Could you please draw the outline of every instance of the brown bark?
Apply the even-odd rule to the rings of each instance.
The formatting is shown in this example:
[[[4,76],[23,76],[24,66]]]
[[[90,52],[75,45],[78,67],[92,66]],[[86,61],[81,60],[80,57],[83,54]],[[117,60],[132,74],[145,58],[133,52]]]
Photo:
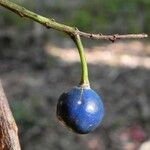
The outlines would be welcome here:
[[[21,150],[18,137],[18,130],[14,119],[11,111],[6,97],[4,91],[2,87],[1,80],[0,83],[0,150]]]

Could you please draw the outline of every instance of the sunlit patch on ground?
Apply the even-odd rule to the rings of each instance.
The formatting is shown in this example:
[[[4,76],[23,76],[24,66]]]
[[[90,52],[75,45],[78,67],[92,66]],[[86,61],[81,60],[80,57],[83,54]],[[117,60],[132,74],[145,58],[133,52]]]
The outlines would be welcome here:
[[[133,42],[123,43],[123,42],[107,44],[107,45],[93,47],[89,49],[90,48],[85,49],[86,51],[87,62],[90,64],[104,64],[112,66],[122,66],[132,68],[140,67],[148,69],[150,69],[150,44],[145,44],[141,42],[137,41],[131,41]],[[74,48],[63,49],[55,47],[56,46],[47,45],[46,47],[46,51],[51,55],[57,57],[62,60],[63,60],[64,63],[72,63],[79,62],[79,58],[77,50]]]

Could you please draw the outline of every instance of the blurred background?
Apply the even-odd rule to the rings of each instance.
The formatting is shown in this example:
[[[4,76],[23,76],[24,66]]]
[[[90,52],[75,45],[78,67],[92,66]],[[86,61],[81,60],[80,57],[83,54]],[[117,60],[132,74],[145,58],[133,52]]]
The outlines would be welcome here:
[[[148,146],[150,135],[150,103],[149,99],[150,95],[150,47],[149,38],[136,40],[122,40],[112,43],[109,41],[98,41],[87,39],[83,39],[89,68],[91,87],[97,91],[101,96],[105,105],[105,116],[102,123],[93,133],[86,135],[78,135],[69,131],[58,122],[55,112],[58,98],[61,94],[79,83],[80,77],[80,70],[79,57],[75,46],[71,39],[62,33],[44,27],[28,19],[21,18],[0,6],[0,76],[8,99],[19,129],[19,134],[22,150],[80,150],[84,149],[89,150],[149,150]],[[50,18],[54,18],[56,21],[64,23],[71,26],[76,26],[83,31],[96,33],[110,34],[145,33],[150,34],[150,0],[127,0],[123,1],[119,0],[45,0],[11,0],[37,13]]]

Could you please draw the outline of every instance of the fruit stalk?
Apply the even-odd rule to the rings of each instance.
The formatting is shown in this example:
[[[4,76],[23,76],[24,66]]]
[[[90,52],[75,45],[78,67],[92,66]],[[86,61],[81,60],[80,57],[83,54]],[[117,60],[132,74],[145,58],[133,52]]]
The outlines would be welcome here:
[[[85,87],[89,86],[88,70],[87,63],[84,50],[80,36],[78,35],[79,34],[75,35],[73,39],[78,49],[79,54],[80,58],[81,68],[81,78],[80,85],[81,87]]]

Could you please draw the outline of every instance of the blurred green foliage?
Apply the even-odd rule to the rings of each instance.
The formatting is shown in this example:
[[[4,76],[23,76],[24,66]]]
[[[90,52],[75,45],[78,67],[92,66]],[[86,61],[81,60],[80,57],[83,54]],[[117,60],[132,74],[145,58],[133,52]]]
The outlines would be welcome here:
[[[84,4],[79,8],[75,11],[73,16],[70,20],[71,23],[81,28],[82,29],[88,29],[93,31],[112,32],[150,32],[150,26],[149,28],[150,20],[150,1],[148,0],[125,0],[127,1],[119,0],[104,0],[98,1],[100,0],[93,0],[91,3],[91,0],[86,0]]]
[[[16,15],[16,14],[11,13],[7,11],[3,11],[2,13],[1,11],[1,15],[3,18],[3,24],[5,27],[10,26],[17,26],[17,27],[22,29],[22,28],[26,27],[25,28],[29,26],[29,22],[24,20]]]
[[[89,30],[91,28],[91,24],[92,16],[89,12],[83,9],[80,9],[82,10],[77,10],[79,11],[75,12],[73,19],[69,22],[71,22],[72,26],[77,25],[78,27],[79,28],[83,30],[84,29]]]

